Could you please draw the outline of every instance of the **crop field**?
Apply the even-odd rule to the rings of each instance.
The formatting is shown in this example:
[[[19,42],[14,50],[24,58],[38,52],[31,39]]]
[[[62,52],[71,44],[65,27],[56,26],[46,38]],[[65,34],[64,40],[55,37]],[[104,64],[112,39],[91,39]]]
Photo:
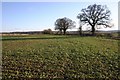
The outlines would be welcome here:
[[[116,79],[120,79],[120,54],[118,50],[118,40],[111,39],[107,39],[102,37],[82,37],[78,36],[62,35],[13,35],[15,36],[9,35],[7,35],[2,37],[2,78],[4,79],[11,78],[28,79],[33,78],[31,79],[42,78],[50,79],[57,78],[65,79],[69,78],[74,79],[97,78]]]

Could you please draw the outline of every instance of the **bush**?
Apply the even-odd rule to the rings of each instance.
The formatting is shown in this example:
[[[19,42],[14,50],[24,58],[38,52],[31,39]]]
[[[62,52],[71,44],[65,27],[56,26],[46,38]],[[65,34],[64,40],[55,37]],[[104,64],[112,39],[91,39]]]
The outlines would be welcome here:
[[[41,32],[44,34],[53,34],[53,33],[51,29],[46,29]]]

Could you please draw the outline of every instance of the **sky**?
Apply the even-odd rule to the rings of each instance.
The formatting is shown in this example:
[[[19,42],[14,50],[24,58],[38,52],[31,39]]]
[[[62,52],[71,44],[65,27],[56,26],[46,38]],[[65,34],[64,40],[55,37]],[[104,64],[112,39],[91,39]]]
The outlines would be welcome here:
[[[118,30],[120,30],[120,15],[118,15]],[[118,7],[119,7],[118,10],[118,14],[120,14],[120,2],[119,0]]]
[[[76,28],[71,30],[78,30],[79,24],[79,19],[78,21],[77,16],[81,11],[81,9],[85,8],[90,5],[94,4],[107,5],[107,6],[111,12],[112,23],[114,23],[114,27],[113,27],[110,29],[108,28],[104,29],[104,28],[100,30],[116,30],[118,29],[118,2],[115,1],[115,2],[82,2],[17,2],[11,1],[13,2],[3,1],[2,4],[2,30],[1,28],[0,32],[6,32],[23,31],[42,31],[42,30],[50,28],[50,29],[54,30],[54,24],[57,19],[60,18],[66,17],[71,19],[76,22]],[[86,29],[86,26],[85,28],[82,29]]]

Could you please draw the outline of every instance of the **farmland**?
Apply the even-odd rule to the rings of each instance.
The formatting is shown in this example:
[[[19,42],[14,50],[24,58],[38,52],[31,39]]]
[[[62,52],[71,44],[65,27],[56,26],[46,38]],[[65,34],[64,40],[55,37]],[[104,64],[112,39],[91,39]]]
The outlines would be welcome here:
[[[54,78],[80,78],[102,78],[111,79],[113,78],[120,79],[120,55],[118,51],[118,40],[108,39],[101,37],[88,37],[90,36],[85,37],[65,35],[17,35],[13,36],[11,35],[7,35],[2,37],[3,42],[2,40],[2,76],[4,79],[11,78],[47,78],[45,79]]]

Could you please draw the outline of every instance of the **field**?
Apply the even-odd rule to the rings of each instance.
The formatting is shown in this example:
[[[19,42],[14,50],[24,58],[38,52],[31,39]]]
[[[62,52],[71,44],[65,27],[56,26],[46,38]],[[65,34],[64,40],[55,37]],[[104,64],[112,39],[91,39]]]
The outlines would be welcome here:
[[[72,79],[77,78],[83,79],[88,78],[97,78],[116,79],[120,79],[120,55],[118,51],[118,40],[108,39],[100,37],[88,37],[72,36],[68,35],[64,36],[62,35],[13,35],[15,36],[9,35],[4,35],[2,39],[2,76],[4,79],[11,78],[22,78],[20,79],[27,78],[47,78],[45,79],[54,78],[65,78],[63,79],[70,78]]]

